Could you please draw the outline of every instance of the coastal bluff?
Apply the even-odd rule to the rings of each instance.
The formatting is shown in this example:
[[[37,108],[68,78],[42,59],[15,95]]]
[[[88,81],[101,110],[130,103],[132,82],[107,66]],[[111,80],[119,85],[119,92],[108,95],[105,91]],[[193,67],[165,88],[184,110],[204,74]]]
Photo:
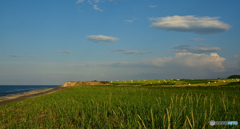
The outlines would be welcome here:
[[[68,81],[63,85],[60,87],[66,87],[78,85],[110,85],[110,82],[106,81]]]

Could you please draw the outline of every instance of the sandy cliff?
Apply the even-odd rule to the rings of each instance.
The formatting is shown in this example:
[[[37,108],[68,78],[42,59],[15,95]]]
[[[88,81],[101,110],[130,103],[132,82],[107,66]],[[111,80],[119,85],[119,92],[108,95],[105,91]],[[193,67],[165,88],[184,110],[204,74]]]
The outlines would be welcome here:
[[[63,86],[62,84],[62,87],[66,87],[78,85],[110,85],[110,83],[109,82],[105,82],[101,81],[102,82],[98,81],[90,81],[92,82],[88,81],[70,81],[66,82]]]

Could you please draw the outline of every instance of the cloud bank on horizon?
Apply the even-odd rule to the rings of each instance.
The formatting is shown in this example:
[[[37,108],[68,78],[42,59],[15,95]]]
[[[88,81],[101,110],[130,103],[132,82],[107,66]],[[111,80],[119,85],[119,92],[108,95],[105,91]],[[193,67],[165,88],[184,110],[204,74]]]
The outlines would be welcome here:
[[[222,57],[221,57],[216,53],[211,53],[210,55],[202,54],[190,53],[184,52],[186,53],[176,53],[176,55],[172,57],[156,58],[149,59],[145,59],[140,61],[134,62],[120,62],[108,64],[106,64],[107,66],[120,67],[138,67],[142,68],[147,67],[162,67],[168,69],[170,68],[175,70],[179,69],[183,69],[187,70],[189,67],[194,68],[195,72],[201,70],[209,70],[213,72],[223,72],[225,71],[224,67],[222,63],[227,59]]]

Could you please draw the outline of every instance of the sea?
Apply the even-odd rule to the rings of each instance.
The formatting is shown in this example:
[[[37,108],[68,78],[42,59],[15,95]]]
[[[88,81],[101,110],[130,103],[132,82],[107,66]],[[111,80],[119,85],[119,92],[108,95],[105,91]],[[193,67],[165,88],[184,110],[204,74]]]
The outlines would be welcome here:
[[[0,97],[4,96],[15,95],[13,94],[18,94],[26,92],[40,89],[51,88],[57,87],[60,85],[0,85]]]

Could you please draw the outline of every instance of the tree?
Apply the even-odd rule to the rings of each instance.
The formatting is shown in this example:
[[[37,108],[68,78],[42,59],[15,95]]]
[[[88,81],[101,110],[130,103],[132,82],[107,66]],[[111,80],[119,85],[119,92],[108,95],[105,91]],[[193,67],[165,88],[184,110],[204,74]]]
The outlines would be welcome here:
[[[232,75],[227,78],[228,79],[233,79],[240,78],[240,75]]]

